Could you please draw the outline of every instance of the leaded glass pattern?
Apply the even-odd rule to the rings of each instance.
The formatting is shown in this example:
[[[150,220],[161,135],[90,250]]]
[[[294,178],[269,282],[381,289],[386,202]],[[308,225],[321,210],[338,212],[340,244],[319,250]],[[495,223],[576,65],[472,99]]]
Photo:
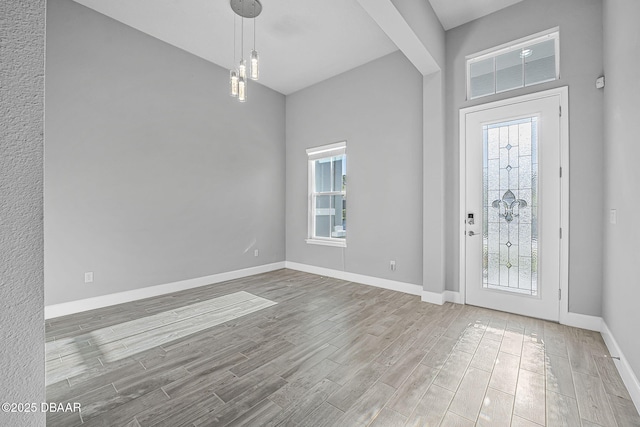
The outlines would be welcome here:
[[[483,288],[496,289],[534,296],[538,294],[538,117],[514,120],[483,126]]]

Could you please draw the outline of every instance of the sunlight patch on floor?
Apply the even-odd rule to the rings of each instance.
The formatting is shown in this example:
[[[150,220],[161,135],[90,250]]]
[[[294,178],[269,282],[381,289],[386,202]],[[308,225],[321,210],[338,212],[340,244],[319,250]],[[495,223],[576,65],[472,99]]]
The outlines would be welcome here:
[[[277,304],[276,302],[243,291],[185,306],[85,333],[74,337],[64,338],[46,343],[46,384],[49,385],[80,374],[99,365],[100,361],[107,363],[123,359],[158,346],[164,345],[178,339]]]

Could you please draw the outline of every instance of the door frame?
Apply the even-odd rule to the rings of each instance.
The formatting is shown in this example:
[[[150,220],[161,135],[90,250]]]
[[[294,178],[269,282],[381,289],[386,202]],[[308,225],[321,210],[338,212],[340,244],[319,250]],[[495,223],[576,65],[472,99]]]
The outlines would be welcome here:
[[[466,180],[466,115],[471,113],[549,97],[560,96],[560,165],[562,173],[561,178],[560,225],[561,229],[560,250],[560,287],[559,322],[563,324],[568,322],[569,306],[569,292],[568,288],[569,280],[569,241],[570,237],[569,226],[569,121],[568,86],[561,87],[463,108],[459,112],[459,193],[460,193],[458,218],[459,230],[459,289],[461,302],[466,303]]]

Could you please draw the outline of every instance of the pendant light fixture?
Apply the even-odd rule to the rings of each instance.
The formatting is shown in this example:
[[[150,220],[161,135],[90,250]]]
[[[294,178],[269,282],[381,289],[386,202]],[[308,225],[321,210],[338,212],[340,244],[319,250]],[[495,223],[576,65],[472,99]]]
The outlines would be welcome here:
[[[250,56],[250,78],[255,81],[257,81],[259,77],[259,60],[258,53],[256,50],[256,21],[257,20],[253,19],[253,49]],[[255,1],[252,6],[255,8]]]
[[[230,70],[230,95],[233,97],[238,97],[239,87],[239,75],[238,69],[234,68]],[[235,38],[236,34],[236,30],[235,15],[234,18],[234,66],[236,62],[236,40]]]
[[[245,102],[247,99],[247,76],[252,80],[258,80],[259,76],[259,56],[256,50],[256,27],[255,18],[262,12],[262,6],[259,0],[230,0],[231,7],[235,14],[241,17],[241,37],[240,60],[237,67],[230,70],[230,96],[237,97],[240,102]],[[253,19],[253,48],[250,55],[249,62],[249,72],[247,75],[247,63],[244,57],[244,18]],[[234,64],[236,64],[236,32],[235,15],[234,18]]]
[[[245,102],[247,94],[246,85],[246,62],[244,59],[244,16],[241,19],[241,58],[239,66],[238,99],[241,102]]]

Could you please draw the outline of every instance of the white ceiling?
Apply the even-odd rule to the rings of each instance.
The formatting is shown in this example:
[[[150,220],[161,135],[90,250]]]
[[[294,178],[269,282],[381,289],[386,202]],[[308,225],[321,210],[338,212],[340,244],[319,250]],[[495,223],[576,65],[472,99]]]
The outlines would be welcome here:
[[[351,69],[397,50],[396,46],[375,23],[355,0],[262,0],[263,11],[256,21],[256,48],[261,56],[260,83],[284,94],[288,94]],[[234,15],[227,0],[111,0],[75,0],[80,3],[150,35],[226,68],[232,68],[234,61],[233,47]],[[253,21],[245,18],[245,59],[252,48]],[[238,16],[237,25],[239,50],[240,20]]]
[[[517,3],[523,0],[429,0],[445,30],[448,30]]]
[[[256,48],[261,56],[260,83],[281,93],[288,94],[347,71],[397,50],[396,46],[356,0],[262,0],[263,12],[256,20]],[[225,68],[231,68],[234,63],[234,14],[227,0],[108,0],[75,0],[75,1],[134,28]],[[446,30],[522,0],[429,0]],[[244,57],[248,58],[253,42],[253,20],[245,19]],[[240,47],[240,17],[236,21],[237,46]]]

